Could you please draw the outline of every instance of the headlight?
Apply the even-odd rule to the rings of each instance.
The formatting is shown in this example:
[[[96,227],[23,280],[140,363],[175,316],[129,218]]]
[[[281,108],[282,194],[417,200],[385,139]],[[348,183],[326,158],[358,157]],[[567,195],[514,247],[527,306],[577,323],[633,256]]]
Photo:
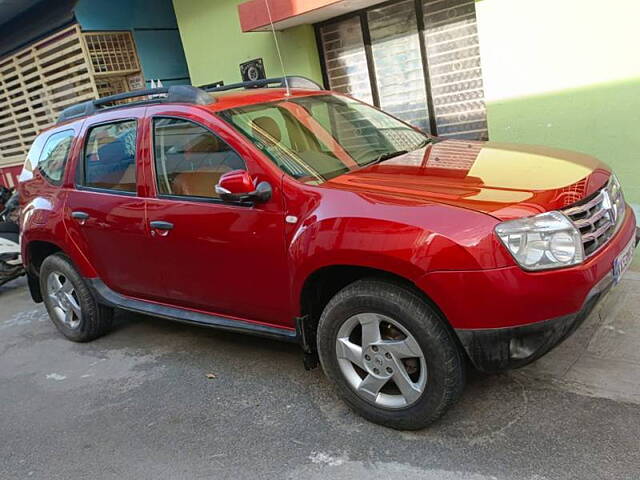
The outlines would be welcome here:
[[[615,174],[612,174],[607,187],[612,205],[615,211],[614,223],[615,223],[624,217],[625,210],[626,207],[624,197],[621,186],[617,177]]]
[[[520,266],[527,270],[542,270],[579,264],[584,260],[584,254],[582,240],[579,232],[565,215],[556,211],[552,211],[531,217],[502,222],[495,227],[496,233]]]

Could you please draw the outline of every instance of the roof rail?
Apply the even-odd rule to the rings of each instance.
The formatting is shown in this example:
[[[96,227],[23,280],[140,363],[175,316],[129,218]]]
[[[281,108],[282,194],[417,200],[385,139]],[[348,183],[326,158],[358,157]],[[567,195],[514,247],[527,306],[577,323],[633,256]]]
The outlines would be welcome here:
[[[324,90],[321,86],[312,80],[301,76],[288,76],[286,77],[280,77],[264,79],[253,81],[242,82],[221,86],[217,83],[208,84],[200,86],[199,88],[207,92],[219,92],[237,89],[266,88],[286,88],[285,79],[288,83],[290,88],[308,89],[315,90]]]
[[[216,101],[208,93],[199,88],[188,85],[178,85],[174,86],[137,90],[118,94],[87,101],[73,105],[64,109],[58,118],[57,123],[60,123],[75,118],[91,115],[101,109],[112,108],[121,108],[136,105],[154,103],[162,103],[166,102],[177,103],[189,103],[201,105],[206,105]],[[116,102],[133,98],[151,96],[153,97],[139,101],[116,105],[108,105]]]

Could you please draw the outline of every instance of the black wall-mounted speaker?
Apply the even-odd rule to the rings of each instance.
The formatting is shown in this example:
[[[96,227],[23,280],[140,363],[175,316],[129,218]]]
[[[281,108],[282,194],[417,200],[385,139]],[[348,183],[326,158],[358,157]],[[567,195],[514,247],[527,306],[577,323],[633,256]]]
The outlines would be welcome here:
[[[266,79],[264,64],[262,58],[251,60],[240,64],[240,70],[243,82],[246,82],[259,80]]]

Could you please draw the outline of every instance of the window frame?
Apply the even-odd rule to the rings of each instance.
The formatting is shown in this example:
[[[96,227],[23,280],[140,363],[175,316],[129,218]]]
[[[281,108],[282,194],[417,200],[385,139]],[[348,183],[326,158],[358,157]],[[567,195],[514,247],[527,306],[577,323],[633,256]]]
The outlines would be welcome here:
[[[140,123],[138,117],[127,117],[115,120],[107,120],[90,124],[85,130],[81,154],[76,171],[75,188],[79,190],[128,196],[138,196],[138,172],[139,168],[138,161],[138,155],[139,129]],[[134,157],[136,188],[133,192],[121,190],[111,189],[86,185],[86,155],[88,143],[92,130],[97,127],[126,122],[134,122],[136,134],[136,147]]]
[[[45,180],[51,184],[59,187],[64,182],[65,174],[69,160],[77,134],[73,128],[69,128],[67,129],[61,130],[51,133],[44,142],[43,146],[41,151],[35,168]],[[41,167],[40,163],[49,141],[55,136],[64,133],[68,133],[71,132],[71,141],[67,149],[67,150],[62,168],[62,172],[59,180],[55,180],[48,175]]]
[[[156,157],[156,130],[155,119],[173,119],[188,122],[198,126],[204,129],[226,145],[243,161],[245,167],[245,171],[249,171],[246,159],[234,148],[218,134],[202,122],[189,118],[177,115],[163,114],[154,114],[150,116],[150,128],[152,149],[152,162],[151,160],[153,182],[155,193],[155,198],[164,200],[183,201],[202,203],[221,204],[233,206],[250,206],[254,205],[244,202],[226,202],[219,198],[170,194],[161,193],[158,186],[159,178],[157,170]]]

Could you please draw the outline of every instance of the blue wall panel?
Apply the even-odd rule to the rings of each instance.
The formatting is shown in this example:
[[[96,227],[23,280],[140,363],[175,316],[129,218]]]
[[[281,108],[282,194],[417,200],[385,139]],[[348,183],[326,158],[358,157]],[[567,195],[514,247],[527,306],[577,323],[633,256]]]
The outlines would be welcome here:
[[[148,83],[152,79],[161,79],[165,85],[190,83],[188,69],[171,0],[79,0],[75,10],[75,16],[83,30],[129,30],[133,32],[145,79]]]
[[[108,30],[142,28],[178,28],[171,0],[79,0],[75,10],[76,18],[86,30]]]
[[[150,31],[151,30],[138,30],[133,32],[143,70],[146,79],[162,79],[165,86],[172,84],[182,84],[189,83],[188,73],[179,33],[177,30]],[[145,72],[157,72],[148,76]],[[179,50],[175,47],[179,45]]]

